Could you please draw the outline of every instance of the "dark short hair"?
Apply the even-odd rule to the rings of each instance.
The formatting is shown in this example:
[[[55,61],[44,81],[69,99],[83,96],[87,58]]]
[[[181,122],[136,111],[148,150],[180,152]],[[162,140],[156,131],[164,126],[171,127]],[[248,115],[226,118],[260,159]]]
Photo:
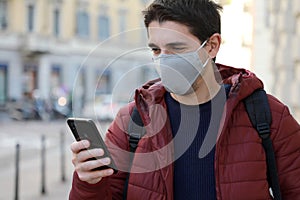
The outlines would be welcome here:
[[[180,23],[187,26],[192,34],[194,35],[202,42],[206,40],[215,33],[221,33],[221,28],[220,11],[222,11],[222,7],[211,0],[154,0],[143,12],[144,18],[144,22],[147,29],[152,21],[157,21],[160,23],[167,21],[172,21]]]

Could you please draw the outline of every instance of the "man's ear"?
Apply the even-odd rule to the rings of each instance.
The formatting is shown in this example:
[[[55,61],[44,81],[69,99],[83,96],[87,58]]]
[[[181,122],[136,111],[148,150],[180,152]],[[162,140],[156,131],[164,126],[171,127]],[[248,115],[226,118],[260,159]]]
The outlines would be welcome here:
[[[220,47],[221,43],[221,35],[218,33],[213,34],[210,38],[209,38],[205,47],[205,48],[210,56],[211,58],[215,58],[216,57]]]

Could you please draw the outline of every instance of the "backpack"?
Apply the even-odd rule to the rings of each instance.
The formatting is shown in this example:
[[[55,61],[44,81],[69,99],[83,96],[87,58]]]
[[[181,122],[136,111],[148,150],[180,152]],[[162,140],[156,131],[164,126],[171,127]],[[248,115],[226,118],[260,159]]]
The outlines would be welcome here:
[[[282,200],[281,195],[278,177],[275,156],[272,144],[272,141],[270,137],[271,113],[267,96],[266,92],[262,89],[258,89],[250,95],[243,100],[249,118],[253,126],[256,130],[260,138],[261,138],[263,147],[265,151],[266,156],[267,170],[267,176],[274,200]],[[135,106],[131,115],[131,119],[128,128],[129,138],[130,152],[132,152],[130,159],[130,163],[132,164],[133,157],[139,141],[146,133],[142,120],[138,111]],[[125,183],[123,195],[123,200],[126,200],[127,195],[128,183],[130,173],[128,173]]]

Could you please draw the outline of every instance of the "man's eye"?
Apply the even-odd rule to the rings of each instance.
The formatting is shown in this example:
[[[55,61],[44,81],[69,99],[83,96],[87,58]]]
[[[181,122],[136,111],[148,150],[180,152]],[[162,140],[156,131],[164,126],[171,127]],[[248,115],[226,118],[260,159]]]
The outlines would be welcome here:
[[[151,50],[153,53],[154,54],[160,54],[160,49],[158,48],[151,48]]]
[[[185,48],[181,47],[176,47],[178,48],[173,48],[173,52],[177,53],[185,51]]]

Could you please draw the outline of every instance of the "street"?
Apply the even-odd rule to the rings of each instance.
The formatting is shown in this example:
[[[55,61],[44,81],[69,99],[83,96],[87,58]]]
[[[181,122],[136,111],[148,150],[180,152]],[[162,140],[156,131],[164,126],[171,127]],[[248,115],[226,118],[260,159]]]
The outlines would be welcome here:
[[[71,185],[73,166],[71,162],[72,155],[70,149],[70,144],[75,140],[66,125],[65,120],[61,120],[45,122],[41,121],[18,121],[6,120],[0,122],[0,185],[1,191],[0,196],[0,200],[6,200],[15,199],[16,171],[16,144],[20,144],[19,179],[19,200],[37,200],[41,199],[46,200],[68,199],[68,195]],[[44,186],[46,194],[42,196],[42,138],[43,134],[45,138],[45,179]],[[66,180],[63,183],[62,178],[63,174]],[[108,127],[105,123],[105,127],[101,127],[102,129]]]

